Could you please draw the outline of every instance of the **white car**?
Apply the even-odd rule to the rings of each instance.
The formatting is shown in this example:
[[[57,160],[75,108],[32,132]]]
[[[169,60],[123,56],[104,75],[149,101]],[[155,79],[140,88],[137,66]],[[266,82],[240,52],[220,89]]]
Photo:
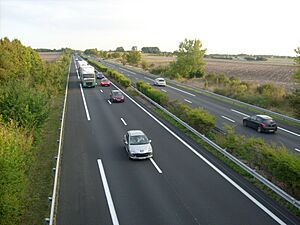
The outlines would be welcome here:
[[[130,130],[124,135],[124,139],[123,139],[125,147],[127,153],[129,158],[134,159],[145,159],[150,158],[153,156],[153,152],[151,144],[151,140],[149,140],[145,134],[140,130]]]
[[[156,78],[154,81],[154,85],[159,86],[166,86],[166,82],[164,78]]]

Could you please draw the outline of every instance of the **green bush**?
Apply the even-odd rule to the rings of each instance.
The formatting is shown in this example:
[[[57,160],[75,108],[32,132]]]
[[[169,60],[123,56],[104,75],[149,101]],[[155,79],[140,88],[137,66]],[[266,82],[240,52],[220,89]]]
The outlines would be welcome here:
[[[29,183],[26,173],[31,162],[32,156],[31,150],[33,141],[32,136],[24,129],[19,127],[16,123],[11,121],[7,123],[3,121],[0,116],[0,188],[0,224],[2,225],[21,224],[21,216],[24,212],[25,193],[27,190]]]
[[[209,134],[211,130],[215,127],[215,117],[205,110],[200,108],[192,108],[187,105],[183,103],[181,103],[177,100],[173,100],[167,105],[167,109],[175,115],[187,123],[195,129],[204,134]]]
[[[167,103],[168,96],[160,91],[154,88],[146,83],[142,81],[138,81],[136,84],[137,89],[153,100],[159,104],[163,106],[165,106]]]
[[[289,152],[286,148],[268,144],[264,142],[262,138],[247,138],[244,136],[235,134],[235,133],[231,127],[228,131],[226,136],[219,136],[217,142],[229,152],[248,164],[274,183],[281,187],[293,196],[299,199],[300,197],[300,157],[297,156]]]

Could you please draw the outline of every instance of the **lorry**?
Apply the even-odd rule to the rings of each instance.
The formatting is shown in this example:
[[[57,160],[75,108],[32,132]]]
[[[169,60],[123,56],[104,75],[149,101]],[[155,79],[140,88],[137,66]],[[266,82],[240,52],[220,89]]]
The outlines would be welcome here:
[[[76,60],[76,65],[78,69],[79,72],[79,68],[82,66],[86,66],[89,64],[85,61],[83,60],[78,60],[77,62]]]
[[[79,67],[79,73],[81,81],[83,87],[93,87],[97,86],[97,79],[95,74],[95,70],[93,66],[88,65],[84,65]]]

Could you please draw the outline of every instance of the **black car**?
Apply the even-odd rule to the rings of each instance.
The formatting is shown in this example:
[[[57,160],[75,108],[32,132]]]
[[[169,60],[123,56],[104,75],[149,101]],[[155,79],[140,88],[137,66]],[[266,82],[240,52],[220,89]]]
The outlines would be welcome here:
[[[277,125],[275,121],[270,117],[266,115],[252,115],[254,116],[247,117],[243,119],[243,126],[253,128],[257,130],[257,132],[271,132],[275,133],[277,130]]]
[[[122,92],[118,90],[112,90],[110,94],[110,98],[111,102],[124,102],[125,100],[125,98]]]

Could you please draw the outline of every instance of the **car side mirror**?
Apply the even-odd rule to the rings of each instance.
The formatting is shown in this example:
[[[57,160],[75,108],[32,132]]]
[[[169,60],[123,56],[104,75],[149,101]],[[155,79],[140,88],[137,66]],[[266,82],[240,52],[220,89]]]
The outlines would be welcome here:
[[[153,140],[149,140],[149,143],[153,142],[151,141]]]

